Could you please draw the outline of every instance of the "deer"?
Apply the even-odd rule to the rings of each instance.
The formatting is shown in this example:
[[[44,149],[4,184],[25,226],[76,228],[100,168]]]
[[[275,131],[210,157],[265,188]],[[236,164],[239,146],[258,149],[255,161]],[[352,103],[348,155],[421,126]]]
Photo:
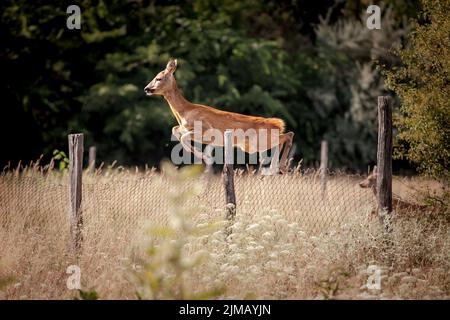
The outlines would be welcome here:
[[[396,211],[401,212],[409,212],[421,210],[427,210],[430,208],[425,205],[414,203],[403,200],[398,197],[393,195],[392,201],[393,207]],[[377,166],[374,166],[371,174],[369,174],[367,178],[360,182],[359,185],[362,188],[370,188],[376,199],[378,194],[377,187]],[[377,208],[370,213],[372,217],[377,215]]]
[[[215,107],[188,102],[178,87],[174,74],[177,67],[177,59],[169,59],[165,69],[161,71],[145,86],[144,91],[147,96],[163,96],[170,108],[178,124],[172,128],[172,133],[185,149],[200,159],[206,159],[202,152],[191,145],[191,141],[219,147],[224,147],[223,135],[225,131],[230,129],[234,132],[251,132],[242,139],[233,133],[233,147],[237,147],[247,153],[252,154],[256,152],[261,153],[276,147],[282,152],[279,169],[281,173],[286,173],[288,169],[288,157],[292,144],[294,132],[285,132],[285,123],[282,119],[254,116],[221,110]],[[218,133],[212,140],[207,130],[213,130]],[[201,132],[194,130],[196,121],[201,123]],[[269,132],[269,135],[262,136],[262,131]],[[270,139],[274,133],[277,139]]]

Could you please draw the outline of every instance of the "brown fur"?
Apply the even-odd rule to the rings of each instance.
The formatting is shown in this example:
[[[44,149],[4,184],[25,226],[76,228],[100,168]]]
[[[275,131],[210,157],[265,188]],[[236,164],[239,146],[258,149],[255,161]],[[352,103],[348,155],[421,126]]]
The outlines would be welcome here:
[[[191,145],[189,141],[194,140],[206,144],[211,144],[217,146],[223,146],[223,134],[228,129],[241,129],[245,131],[253,128],[257,133],[249,137],[245,137],[244,141],[238,141],[236,136],[233,141],[234,145],[249,153],[262,152],[277,146],[283,150],[280,162],[280,170],[283,172],[287,171],[288,155],[292,145],[293,133],[291,132],[285,133],[285,124],[283,120],[276,118],[268,118],[246,115],[220,110],[206,105],[194,104],[186,100],[178,88],[173,74],[176,68],[177,64],[176,60],[170,60],[167,65],[165,70],[161,71],[144,89],[147,95],[162,95],[168,103],[179,125],[172,129],[173,135],[179,139],[185,149],[193,153],[200,159],[204,158],[203,154]],[[268,133],[267,143],[255,143],[259,136],[258,129],[266,129]],[[221,135],[212,141],[204,136],[205,132],[209,129],[214,129],[219,131]],[[203,131],[200,139],[194,135],[194,121],[201,121]],[[279,138],[279,145],[271,145],[270,135],[273,130],[278,130]]]

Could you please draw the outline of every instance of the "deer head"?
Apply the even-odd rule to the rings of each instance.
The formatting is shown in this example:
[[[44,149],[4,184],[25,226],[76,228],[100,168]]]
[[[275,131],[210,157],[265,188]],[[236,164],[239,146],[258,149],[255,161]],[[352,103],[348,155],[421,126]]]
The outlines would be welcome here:
[[[173,88],[175,84],[175,79],[173,75],[176,69],[177,65],[177,59],[171,59],[167,64],[166,68],[162,71],[158,73],[154,79],[144,88],[144,90],[147,96],[158,95],[162,95]]]
[[[376,195],[377,174],[377,168],[378,167],[374,166],[372,173],[364,180],[359,183],[359,186],[362,188],[371,188]]]

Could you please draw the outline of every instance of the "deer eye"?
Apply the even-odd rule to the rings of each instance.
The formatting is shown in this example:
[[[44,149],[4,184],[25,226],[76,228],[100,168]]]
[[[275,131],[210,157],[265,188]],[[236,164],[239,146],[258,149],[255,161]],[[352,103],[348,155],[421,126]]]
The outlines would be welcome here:
[[[161,81],[163,79],[161,78],[157,78],[156,81]]]

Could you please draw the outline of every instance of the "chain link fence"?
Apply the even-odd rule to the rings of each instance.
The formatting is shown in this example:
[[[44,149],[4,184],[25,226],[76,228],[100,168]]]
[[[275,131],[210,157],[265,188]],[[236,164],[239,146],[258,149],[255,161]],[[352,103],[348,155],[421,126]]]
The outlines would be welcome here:
[[[295,172],[283,175],[265,176],[237,170],[235,176],[235,186],[237,202],[237,219],[242,216],[258,221],[258,217],[267,214],[280,214],[289,222],[296,222],[307,232],[316,234],[329,231],[335,227],[343,225],[356,215],[367,215],[375,206],[375,199],[369,189],[362,189],[357,185],[364,177],[339,173],[329,173],[325,190],[323,190],[318,171]],[[124,172],[108,172],[100,174],[84,174],[82,208],[85,232],[101,232],[98,226],[111,229],[118,234],[126,235],[134,231],[146,221],[164,226],[168,221],[170,202],[170,193],[181,188],[195,188],[200,190],[183,205],[197,210],[198,215],[193,216],[194,221],[200,215],[211,220],[225,218],[225,200],[224,189],[220,175],[205,175],[184,181],[183,185],[174,188],[173,181],[154,171],[149,170],[144,173]],[[59,173],[44,174],[34,171],[17,175],[13,173],[3,173],[0,177],[0,222],[3,227],[16,223],[19,218],[24,225],[30,225],[37,228],[58,227],[62,234],[68,230],[67,211],[69,198],[67,176]]]

